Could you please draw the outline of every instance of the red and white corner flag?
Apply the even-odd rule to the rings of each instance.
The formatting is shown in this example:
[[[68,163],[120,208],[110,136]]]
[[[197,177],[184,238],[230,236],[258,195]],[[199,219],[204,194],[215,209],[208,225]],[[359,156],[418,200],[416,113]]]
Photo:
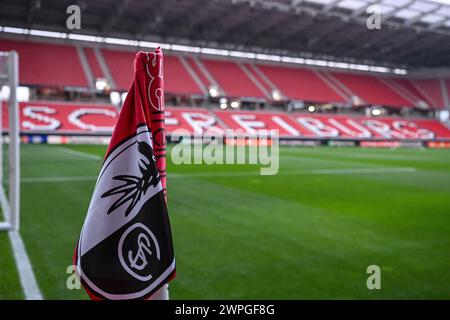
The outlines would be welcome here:
[[[175,261],[169,220],[166,205],[166,144],[164,126],[163,55],[159,48],[153,53],[138,52],[134,61],[134,79],[117,121],[93,194],[82,230],[75,250],[74,261],[80,279],[91,299],[149,299],[155,294],[161,297],[161,288],[165,289],[167,283],[175,277]]]

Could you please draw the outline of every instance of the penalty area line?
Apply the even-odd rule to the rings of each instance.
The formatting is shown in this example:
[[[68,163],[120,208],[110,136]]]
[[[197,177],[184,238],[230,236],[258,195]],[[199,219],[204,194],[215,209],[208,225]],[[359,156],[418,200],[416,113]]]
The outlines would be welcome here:
[[[30,260],[28,256],[21,235],[16,231],[9,231],[8,233],[11,244],[14,257],[19,275],[20,281],[26,300],[43,300],[43,297],[37,283],[31,264]]]
[[[57,147],[53,149],[55,149],[58,151],[68,154],[74,155],[83,158],[93,160],[103,160],[103,157],[89,153],[75,150],[63,147]]]
[[[274,175],[276,176],[295,175],[359,175],[363,174],[398,173],[413,173],[417,171],[415,167],[369,167],[365,168],[350,168],[346,169],[342,168],[330,169],[300,170],[292,170],[282,171]],[[237,171],[233,172],[217,172],[183,173],[176,173],[168,174],[168,179],[191,178],[229,177],[248,177],[260,175],[259,172],[251,171]],[[21,183],[57,183],[76,182],[93,181],[97,180],[98,176],[44,176],[42,177],[30,177],[21,179]]]
[[[92,181],[97,179],[97,176],[49,176],[45,177],[30,177],[26,178],[26,177],[21,179],[21,183],[30,183],[61,182],[75,182]]]
[[[417,168],[411,167],[367,167],[365,168],[353,168],[345,169],[341,168],[331,169],[297,170],[291,170],[281,171],[272,176],[309,175],[355,175],[368,174],[391,173],[415,173]],[[233,172],[219,172],[211,173],[213,172],[203,173],[175,173],[167,175],[168,179],[173,178],[199,178],[206,177],[204,178],[215,177],[239,177],[256,176],[260,175],[259,172],[241,171],[237,171]]]

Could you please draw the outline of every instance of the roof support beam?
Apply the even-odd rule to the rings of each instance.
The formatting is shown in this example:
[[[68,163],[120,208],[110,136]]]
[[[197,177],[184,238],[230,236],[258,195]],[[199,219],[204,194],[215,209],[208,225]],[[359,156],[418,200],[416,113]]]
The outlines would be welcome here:
[[[103,31],[105,34],[109,34],[112,29],[121,18],[125,10],[129,3],[129,0],[120,0],[116,2],[115,3],[110,13],[110,14],[106,20],[106,23],[104,24]]]
[[[27,20],[26,25],[30,28],[32,25],[33,19],[36,11],[40,9],[41,5],[41,4],[40,0],[31,0],[29,3],[28,13],[27,16]]]
[[[376,4],[380,2],[380,0],[371,0],[370,2],[358,9],[353,11],[351,15],[352,17],[356,18],[360,16],[362,14],[366,12],[369,7]]]
[[[437,5],[436,7],[430,10],[426,11],[423,12],[416,17],[411,19],[409,19],[403,24],[406,26],[410,26],[415,23],[419,21],[426,15],[431,14],[439,10],[439,9],[443,7],[441,5]]]
[[[322,8],[322,12],[327,13],[329,12],[337,6],[340,1],[341,3],[341,0],[335,0],[327,4]]]
[[[428,30],[432,31],[437,29],[438,28],[442,26],[447,22],[450,22],[450,19],[448,18],[446,19],[444,19],[440,21],[436,22],[432,24],[428,27]]]

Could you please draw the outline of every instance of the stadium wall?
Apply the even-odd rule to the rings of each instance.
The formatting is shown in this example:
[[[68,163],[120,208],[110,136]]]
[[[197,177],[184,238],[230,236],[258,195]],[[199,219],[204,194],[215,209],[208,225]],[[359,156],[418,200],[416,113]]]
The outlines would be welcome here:
[[[226,137],[226,129],[238,130],[246,135],[257,135],[259,130],[278,130],[282,144],[299,145],[331,144],[335,145],[394,146],[415,144],[422,145],[444,146],[450,143],[450,129],[436,120],[419,118],[411,119],[390,117],[380,118],[334,114],[316,114],[250,111],[214,111],[202,108],[166,107],[166,133],[169,138],[182,130],[192,136],[198,136],[206,133]],[[88,143],[91,137],[97,137],[93,139],[101,144],[107,142],[117,119],[118,111],[112,105],[48,102],[20,102],[20,122],[22,141],[26,143]],[[3,105],[2,119],[4,130],[8,129],[7,108]]]

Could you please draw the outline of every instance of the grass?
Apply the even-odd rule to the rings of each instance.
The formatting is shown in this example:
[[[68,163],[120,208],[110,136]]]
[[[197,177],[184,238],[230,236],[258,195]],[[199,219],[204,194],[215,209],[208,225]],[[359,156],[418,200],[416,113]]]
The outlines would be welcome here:
[[[10,243],[8,237],[6,233],[2,232],[0,235],[0,300],[9,299],[22,299],[23,295],[20,284],[13,257],[11,250]]]
[[[176,299],[438,299],[450,299],[449,249],[450,245],[450,152],[445,150],[330,148],[281,148],[280,173],[274,176],[259,176],[259,167],[247,165],[168,165],[169,214],[171,218],[177,262],[177,278],[171,286],[171,298]],[[83,290],[68,290],[66,268],[70,265],[74,246],[83,222],[95,181],[37,182],[32,178],[41,177],[97,176],[101,162],[83,154],[104,156],[105,146],[52,146],[24,145],[22,149],[22,234],[41,289],[47,299],[87,299]],[[6,235],[0,233],[0,298],[20,298],[21,294]],[[370,291],[366,286],[366,267],[372,264],[380,265],[382,272],[382,289]],[[369,173],[350,171],[359,168],[403,168],[402,172]]]

